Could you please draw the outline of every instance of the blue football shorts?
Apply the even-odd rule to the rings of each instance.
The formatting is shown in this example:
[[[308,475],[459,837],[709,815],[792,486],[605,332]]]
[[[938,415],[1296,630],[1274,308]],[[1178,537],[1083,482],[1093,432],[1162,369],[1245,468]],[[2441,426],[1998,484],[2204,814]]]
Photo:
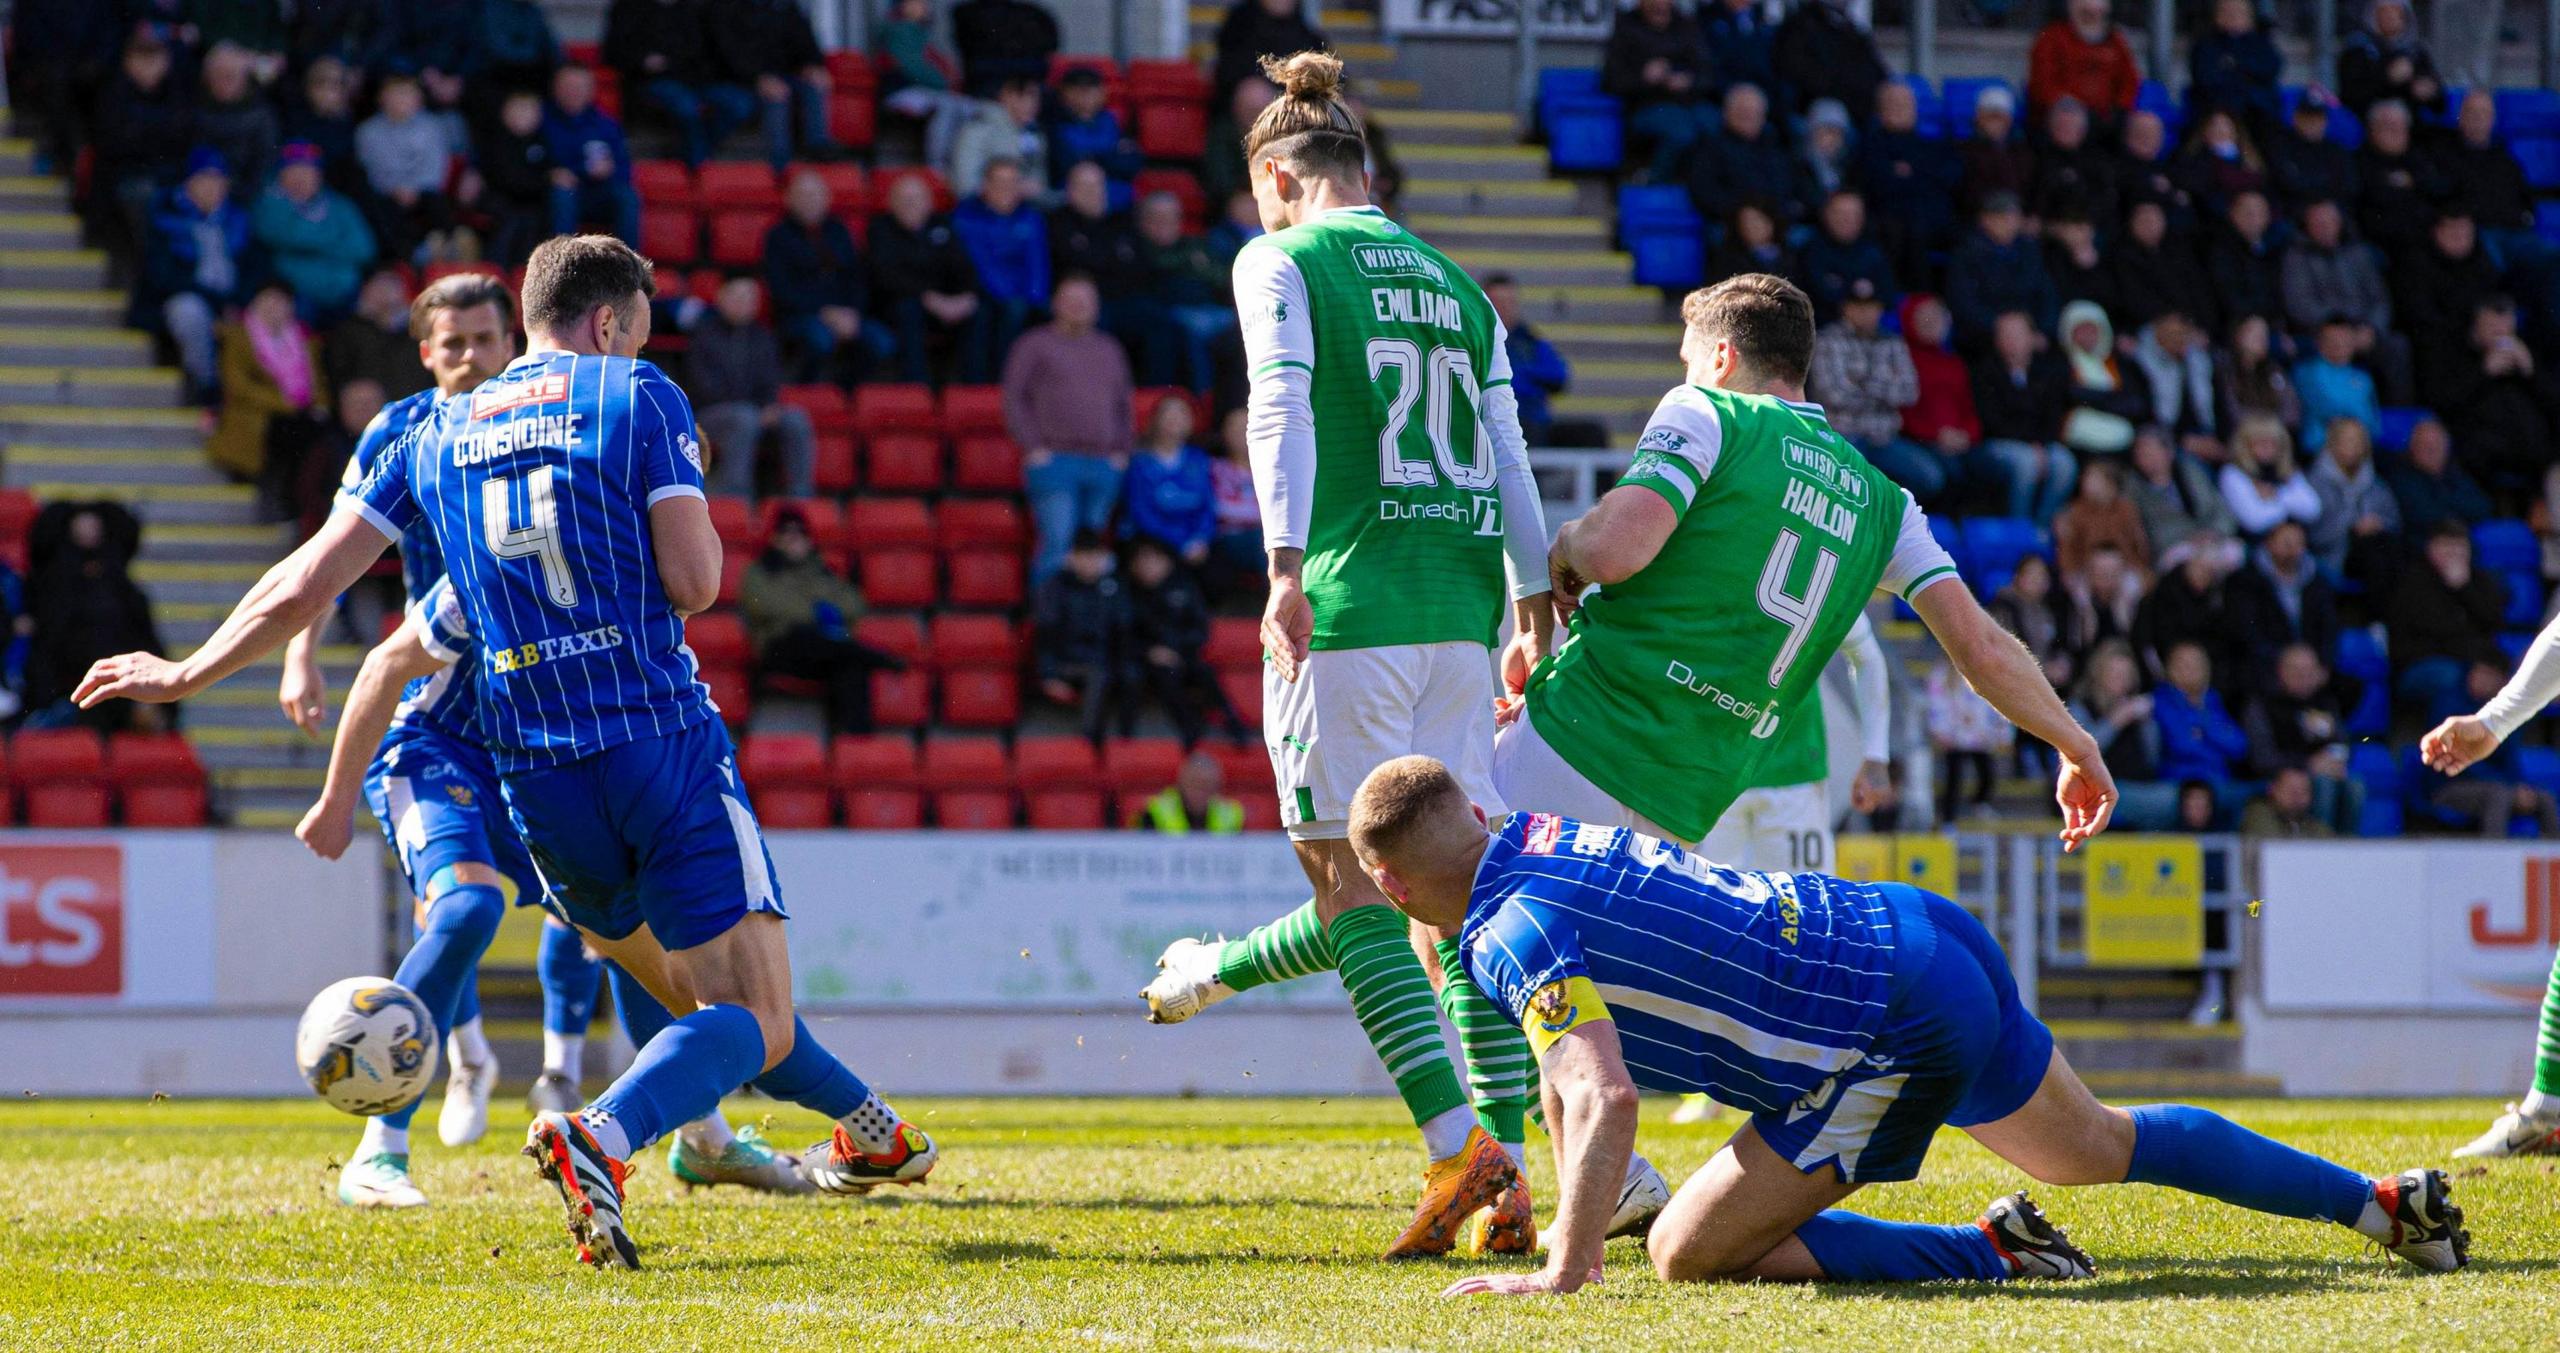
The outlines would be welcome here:
[[[367,804],[397,857],[413,897],[423,902],[429,883],[446,870],[466,862],[488,865],[498,872],[511,902],[524,906],[538,902],[543,891],[538,874],[506,812],[498,778],[485,750],[422,728],[394,729],[367,770],[364,788]]]

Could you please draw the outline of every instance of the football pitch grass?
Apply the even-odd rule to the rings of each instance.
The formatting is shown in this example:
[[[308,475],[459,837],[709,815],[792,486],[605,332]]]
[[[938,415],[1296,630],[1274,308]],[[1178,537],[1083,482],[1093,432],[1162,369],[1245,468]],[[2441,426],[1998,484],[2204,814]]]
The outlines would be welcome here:
[[[313,1102],[17,1101],[0,1105],[0,1348],[1005,1348],[1150,1347],[1467,1350],[1644,1348],[2549,1347],[2560,1327],[2560,1163],[2526,1159],[2456,1172],[2476,1255],[2468,1271],[2433,1277],[2387,1263],[2344,1228],[2260,1216],[2152,1188],[2037,1189],[2039,1200],[2100,1262],[2101,1277],[2080,1283],[1676,1287],[1659,1282],[1632,1241],[1611,1244],[1606,1282],[1566,1300],[1437,1297],[1456,1276],[1493,1266],[1455,1259],[1386,1267],[1373,1258],[1403,1223],[1418,1181],[1419,1143],[1390,1100],[907,1100],[944,1152],[929,1185],[865,1199],[768,1199],[729,1189],[685,1195],[654,1151],[635,1169],[629,1215],[645,1271],[597,1273],[574,1264],[553,1193],[515,1153],[526,1115],[503,1103],[487,1140],[459,1153],[433,1143],[434,1101],[420,1114],[415,1168],[434,1205],[408,1214],[357,1212],[334,1203],[334,1165],[355,1142],[355,1122]],[[2479,1101],[2218,1103],[2243,1122],[2371,1173],[2434,1163],[2483,1125],[2494,1106]],[[1851,1206],[1893,1219],[1962,1220],[2024,1178],[1959,1134],[1942,1134],[1921,1181],[1866,1190]],[[1647,1101],[1642,1143],[1676,1183],[1710,1154],[1731,1125],[1669,1126],[1667,1101]],[[795,1146],[823,1135],[813,1115],[741,1099],[729,1111]],[[1532,1136],[1540,1216],[1552,1209],[1552,1171]]]

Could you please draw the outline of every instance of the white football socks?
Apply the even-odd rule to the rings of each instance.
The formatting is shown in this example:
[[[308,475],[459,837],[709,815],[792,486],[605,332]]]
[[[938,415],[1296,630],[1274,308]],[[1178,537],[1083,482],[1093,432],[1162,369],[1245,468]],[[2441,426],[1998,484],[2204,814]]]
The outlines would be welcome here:
[[[449,1065],[457,1072],[467,1066],[476,1067],[488,1065],[495,1055],[486,1037],[482,1017],[476,1016],[469,1021],[456,1026],[448,1035],[447,1052]]]
[[[1472,1108],[1463,1104],[1440,1113],[1420,1126],[1430,1160],[1435,1163],[1455,1156],[1465,1148],[1470,1133],[1477,1125],[1478,1120]]]
[[[585,1040],[582,1035],[564,1034],[545,1029],[542,1036],[544,1074],[560,1074],[575,1086],[583,1080],[583,1047]]]
[[[2537,1090],[2529,1091],[2519,1108],[2523,1116],[2538,1123],[2550,1123],[2560,1119],[2560,1097]]]
[[[366,1122],[355,1156],[359,1159],[381,1153],[404,1155],[409,1151],[408,1129],[392,1127],[383,1118],[369,1118]]]
[[[689,1149],[701,1154],[716,1156],[729,1148],[736,1140],[736,1135],[731,1125],[720,1111],[715,1110],[712,1114],[684,1125],[678,1135]]]
[[[875,1093],[871,1094],[851,1113],[836,1121],[865,1154],[884,1155],[897,1146],[897,1131],[903,1122],[900,1116]]]

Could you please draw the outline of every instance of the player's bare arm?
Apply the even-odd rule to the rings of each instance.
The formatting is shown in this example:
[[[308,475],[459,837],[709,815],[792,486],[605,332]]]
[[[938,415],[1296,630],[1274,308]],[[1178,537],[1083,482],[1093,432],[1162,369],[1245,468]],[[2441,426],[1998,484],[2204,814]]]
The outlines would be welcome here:
[[[361,796],[365,769],[396,714],[404,688],[410,680],[437,672],[450,661],[428,650],[423,640],[423,630],[414,613],[388,639],[369,652],[348,692],[348,698],[333,744],[321,794],[294,830],[298,839],[321,858],[338,859],[351,841],[354,809]]]
[[[721,574],[722,546],[702,496],[676,493],[649,506],[652,540],[659,577],[678,616],[688,617],[708,609],[717,602]]]
[[[1303,590],[1301,573],[1304,553],[1301,548],[1279,547],[1269,550],[1268,574],[1270,586],[1261,628],[1261,639],[1282,679],[1295,681],[1306,658],[1313,630],[1313,609]]]
[[[317,739],[326,722],[327,679],[317,659],[321,633],[326,624],[326,612],[322,618],[294,635],[287,644],[278,689],[278,703],[286,718],[307,736]]]
[[[1962,584],[1926,586],[1908,600],[1944,648],[1951,662],[1977,693],[2019,728],[2053,746],[2061,761],[2055,796],[2064,820],[2060,836],[2069,851],[2103,831],[2117,804],[2117,791],[2094,738],[2073,719],[2024,644],[1993,620]]]
[[[1443,1295],[1505,1294],[1514,1295],[1568,1294],[1600,1278],[1606,1231],[1634,1149],[1639,1107],[1638,1091],[1623,1061],[1615,1024],[1604,1017],[1577,1023],[1548,1045],[1540,1060],[1547,1116],[1557,1159],[1559,1198],[1556,1218],[1544,1232],[1549,1254],[1547,1267],[1533,1273],[1472,1276],[1452,1285]],[[1532,1020],[1547,1018],[1533,1004]],[[1562,1011],[1559,1018],[1574,1019],[1574,1012]],[[1578,984],[1559,983],[1550,992]]]
[[[356,582],[393,539],[355,511],[337,511],[312,538],[266,572],[212,636],[182,662],[140,652],[107,657],[94,664],[75,689],[74,700],[85,709],[120,697],[146,703],[170,703],[197,693],[280,646],[325,613],[337,595]]]
[[[1570,617],[1587,587],[1624,581],[1653,561],[1679,522],[1678,512],[1660,495],[1641,488],[1613,488],[1584,516],[1563,526],[1548,554],[1553,605],[1559,614]]]

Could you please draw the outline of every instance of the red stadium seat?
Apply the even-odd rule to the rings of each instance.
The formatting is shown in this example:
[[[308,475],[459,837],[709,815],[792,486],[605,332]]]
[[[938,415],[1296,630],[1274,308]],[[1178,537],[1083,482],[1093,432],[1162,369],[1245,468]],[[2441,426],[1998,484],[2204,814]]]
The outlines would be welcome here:
[[[844,494],[854,489],[859,481],[855,440],[850,434],[829,434],[816,438],[813,468],[813,484],[821,493]]]
[[[1001,617],[981,615],[943,614],[930,618],[928,648],[931,664],[940,669],[959,667],[986,667],[1010,670],[1019,666],[1021,659],[1020,638],[1013,626]]]
[[[1266,833],[1278,831],[1283,826],[1279,806],[1275,798],[1268,794],[1257,794],[1245,797],[1241,801],[1244,812],[1244,830],[1249,833]]]
[[[685,642],[692,651],[699,665],[706,667],[741,667],[751,663],[750,643],[743,619],[735,613],[715,610],[690,617],[684,621]]]
[[[599,67],[602,63],[602,50],[600,44],[595,42],[564,42],[561,49],[564,60],[567,64],[591,67]]]
[[[933,435],[904,432],[872,433],[864,443],[864,483],[869,489],[881,492],[912,493],[940,492],[944,485],[943,447],[941,441]]]
[[[768,536],[783,510],[796,509],[803,516],[812,539],[821,549],[845,549],[851,544],[850,528],[843,510],[834,500],[823,498],[788,499],[774,498],[763,501],[760,515]]]
[[[899,182],[907,178],[919,178],[931,190],[935,209],[939,211],[949,211],[955,203],[955,197],[947,181],[937,172],[928,168],[909,168],[879,171],[874,178],[874,202],[885,204]]]
[[[867,384],[857,388],[852,404],[856,422],[865,436],[875,437],[885,432],[902,432],[938,436],[941,431],[941,419],[931,387],[920,384]]]
[[[1123,793],[1151,794],[1174,782],[1184,755],[1180,745],[1171,739],[1160,738],[1121,739],[1107,744],[1103,752],[1102,781],[1114,790]]]
[[[955,443],[951,483],[953,488],[966,492],[1011,494],[1020,492],[1024,484],[1021,452],[1002,434],[977,434],[959,438]]]
[[[842,217],[858,218],[867,212],[870,197],[868,177],[861,165],[850,162],[825,164],[795,164],[790,172],[793,178],[802,173],[814,173],[827,183],[830,191],[832,214]]]
[[[929,551],[893,549],[864,552],[860,557],[859,577],[866,598],[871,604],[899,608],[923,608],[933,606],[939,599],[939,559]]]
[[[842,797],[845,827],[857,830],[916,830],[923,826],[923,796],[913,789],[860,789],[845,792]]]
[[[1128,62],[1126,74],[1127,91],[1132,99],[1161,98],[1186,98],[1205,103],[1213,93],[1210,82],[1191,61],[1177,59],[1139,59]]]
[[[1209,637],[1202,654],[1204,661],[1216,669],[1257,670],[1262,666],[1264,650],[1258,621],[1244,617],[1217,617],[1212,620]]]
[[[1026,796],[1028,825],[1035,830],[1102,830],[1106,825],[1105,795],[1100,791],[1088,788],[1060,788],[1038,791]]]
[[[206,776],[191,744],[181,734],[120,732],[109,735],[106,758],[106,777],[120,785],[155,784],[201,784]]]
[[[1208,142],[1209,112],[1205,102],[1181,98],[1156,97],[1136,100],[1137,145],[1142,155],[1152,159],[1196,161],[1206,153]]]
[[[1197,230],[1204,224],[1207,210],[1206,196],[1195,175],[1188,170],[1142,170],[1134,179],[1133,186],[1136,196],[1142,199],[1158,191],[1171,193],[1183,204],[1186,231]]]
[[[41,507],[32,494],[23,488],[0,489],[0,558],[4,558],[22,573],[26,571],[28,564],[28,533]]]
[[[631,166],[631,186],[640,196],[640,205],[644,207],[680,207],[690,210],[702,199],[694,192],[692,170],[685,168],[683,160],[634,160]]]
[[[1021,716],[1020,676],[1014,668],[959,667],[943,672],[941,683],[943,721],[952,726],[965,728],[1008,729],[1019,723]]]
[[[837,89],[875,89],[877,82],[877,72],[873,69],[871,56],[859,50],[845,49],[827,53],[826,62],[831,80]]]
[[[698,267],[685,276],[684,283],[685,295],[708,306],[716,304],[718,293],[728,279],[728,273],[722,269],[706,267]],[[770,298],[766,297],[768,310]]]
[[[709,259],[716,265],[733,268],[753,268],[762,264],[765,235],[780,215],[778,210],[758,208],[722,209],[711,217]]]
[[[842,145],[857,149],[867,149],[875,140],[877,117],[876,96],[869,90],[835,90],[828,96],[828,124],[830,137]]]
[[[1008,786],[1013,780],[1010,759],[1002,742],[992,737],[935,735],[926,737],[917,764],[918,782],[926,789],[941,790]]]
[[[903,672],[878,672],[873,675],[872,686],[875,722],[880,726],[894,728],[918,728],[931,722],[931,684],[929,676],[919,669]]]
[[[485,276],[503,281],[508,281],[506,272],[495,263],[481,262],[441,262],[428,265],[421,275],[421,286],[431,285],[446,278],[461,275]]]
[[[751,500],[733,495],[716,495],[709,498],[707,506],[714,528],[727,549],[754,552],[762,550],[764,529],[757,517]]]
[[[808,783],[823,784],[827,782],[827,756],[825,747],[815,736],[795,733],[755,733],[748,736],[739,748],[737,757],[740,773],[752,787],[760,783]]]
[[[1276,787],[1277,779],[1267,749],[1258,745],[1239,746],[1223,743],[1204,744],[1221,765],[1226,791],[1238,797],[1265,796]]]
[[[931,549],[937,542],[933,515],[921,499],[872,497],[856,498],[850,511],[850,544],[857,551],[891,548]]]
[[[841,388],[830,383],[784,385],[780,390],[780,402],[806,411],[817,431],[823,434],[851,433],[857,429],[852,407]]]
[[[815,830],[833,826],[833,806],[830,792],[822,786],[769,785],[761,789],[750,787],[750,797],[760,825],[768,830]]]
[[[1023,559],[1013,551],[964,550],[948,555],[948,600],[953,606],[1007,609],[1024,604],[1025,576]]]
[[[847,734],[836,737],[830,752],[830,772],[833,783],[846,794],[860,789],[909,787],[919,783],[919,760],[915,743],[904,735],[876,734]]]
[[[1257,669],[1230,669],[1218,670],[1214,679],[1248,727],[1260,727],[1263,718],[1264,696],[1263,674]]]
[[[759,209],[779,211],[783,204],[779,184],[771,168],[762,162],[744,161],[708,161],[698,169],[696,180],[701,203],[723,210],[742,210]]]
[[[715,603],[723,607],[735,607],[742,594],[742,584],[745,573],[754,561],[754,553],[726,546],[725,541],[720,587]]]
[[[657,265],[690,265],[700,256],[699,219],[689,208],[650,208],[643,209],[639,249]]]
[[[125,826],[137,828],[181,828],[203,826],[207,818],[207,797],[205,788],[199,784],[128,784],[120,791]]]
[[[709,690],[711,699],[720,712],[724,723],[734,729],[743,726],[752,715],[753,707],[752,684],[744,667],[705,667],[699,676]]]
[[[921,664],[925,650],[925,636],[921,621],[913,615],[869,614],[855,621],[851,630],[851,638],[888,653],[911,665]]]
[[[8,768],[15,782],[23,786],[63,781],[98,782],[105,776],[105,748],[98,734],[86,728],[23,731],[17,734],[10,743]]]
[[[994,385],[965,385],[953,384],[943,389],[941,403],[941,426],[946,435],[956,439],[968,436],[986,434],[1003,435],[1007,428],[1001,387]]]
[[[946,552],[970,548],[1021,549],[1028,540],[1028,530],[1021,509],[1015,502],[1005,499],[956,499],[943,503],[939,516],[939,545]]]
[[[1083,738],[1058,736],[1026,736],[1017,740],[1015,759],[1016,782],[1026,790],[1067,785],[1091,785],[1099,775],[1099,757],[1092,744]]]
[[[26,791],[26,825],[32,827],[66,829],[104,828],[110,824],[110,797],[106,786],[94,783],[51,782],[31,787]]]
[[[937,825],[946,830],[969,831],[1000,831],[1013,829],[1015,822],[1014,796],[1009,791],[998,789],[968,789],[941,792],[933,797]]]

